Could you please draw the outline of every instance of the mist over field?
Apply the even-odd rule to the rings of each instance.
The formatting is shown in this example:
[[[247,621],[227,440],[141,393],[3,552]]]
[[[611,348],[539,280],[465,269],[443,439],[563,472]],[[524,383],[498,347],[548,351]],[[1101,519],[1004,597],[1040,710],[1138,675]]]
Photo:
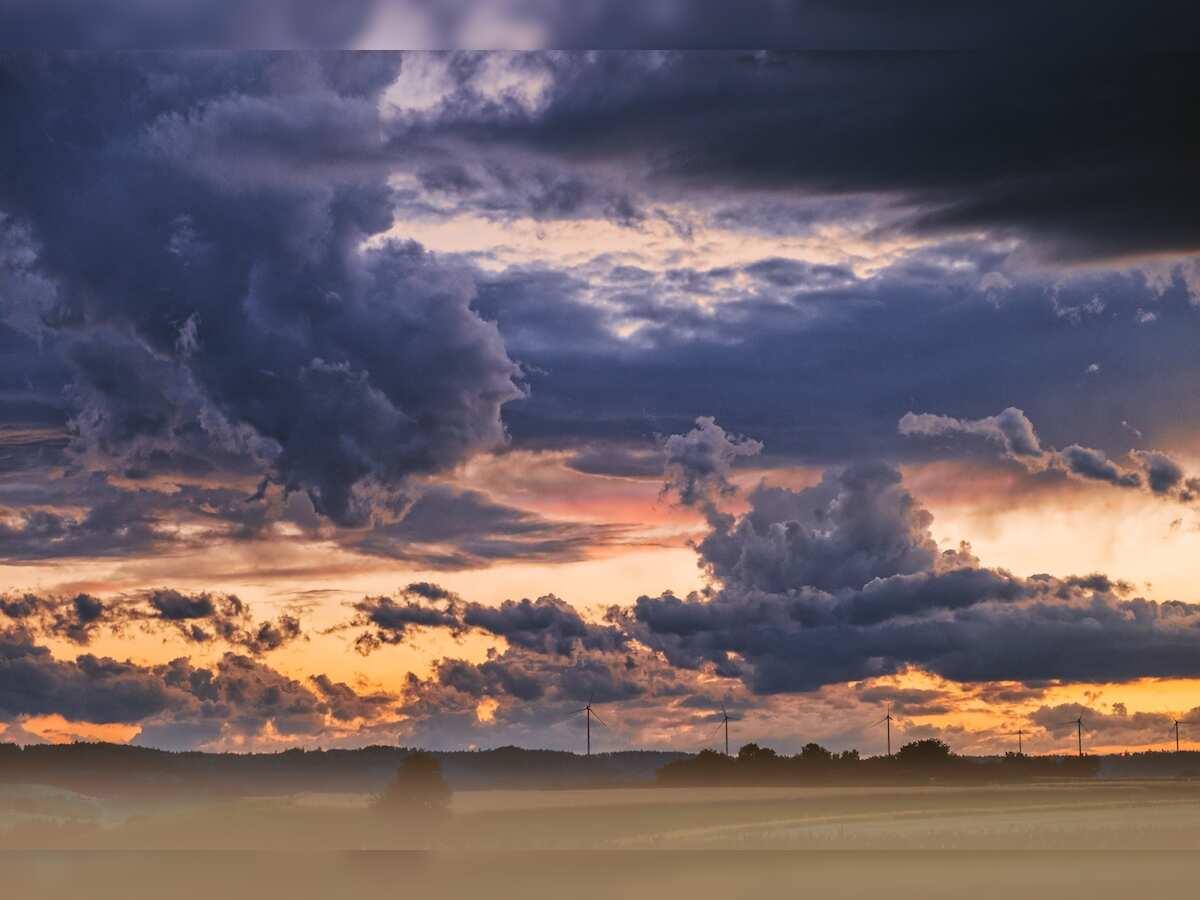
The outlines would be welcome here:
[[[480,896],[549,898],[562,896],[690,898],[781,894],[818,890],[833,897],[856,897],[876,890],[901,898],[1025,895],[1127,897],[1147,885],[1186,893],[1195,882],[1200,841],[1200,784],[1115,782],[989,787],[606,789],[543,791],[469,791],[455,794],[449,816],[437,823],[394,821],[371,809],[371,798],[360,794],[315,794],[159,805],[149,802],[97,809],[69,791],[26,795],[29,807],[56,811],[44,825],[1,840],[0,860],[8,887],[30,897],[187,897]],[[103,830],[65,824],[107,819]],[[5,792],[10,820],[13,794]]]

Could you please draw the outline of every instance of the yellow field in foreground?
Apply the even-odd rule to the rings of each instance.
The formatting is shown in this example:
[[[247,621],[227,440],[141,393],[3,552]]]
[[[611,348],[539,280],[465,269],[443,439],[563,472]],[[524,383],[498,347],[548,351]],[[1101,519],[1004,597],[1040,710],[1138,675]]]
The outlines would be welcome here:
[[[126,807],[48,793],[43,809],[25,793],[19,806],[0,812],[0,847],[67,848],[330,850],[417,849],[488,851],[563,849],[814,849],[818,850],[1031,849],[1045,850],[1200,849],[1200,783],[1119,781],[976,787],[720,788],[459,792],[444,820],[398,819],[377,813],[367,795],[325,794]]]

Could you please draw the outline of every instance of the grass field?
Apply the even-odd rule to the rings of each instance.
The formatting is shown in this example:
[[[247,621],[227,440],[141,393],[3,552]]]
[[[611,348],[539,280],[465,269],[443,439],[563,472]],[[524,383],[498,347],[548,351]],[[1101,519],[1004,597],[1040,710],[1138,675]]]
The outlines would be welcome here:
[[[1158,781],[1049,784],[995,787],[659,789],[459,792],[443,823],[391,821],[375,812],[367,795],[330,794],[123,807],[56,790],[27,787],[0,791],[0,870],[7,896],[26,898],[257,898],[520,898],[524,900],[619,897],[683,900],[780,896],[928,898],[1130,898],[1152,890],[1160,897],[1191,897],[1200,876],[1200,784]]]
[[[1200,850],[1200,783],[1110,781],[974,787],[709,788],[458,792],[444,821],[398,821],[376,813],[367,794],[318,794],[125,807],[49,789],[40,799],[31,787],[0,794],[0,848],[283,850],[431,849],[476,851],[629,849],[974,850]]]

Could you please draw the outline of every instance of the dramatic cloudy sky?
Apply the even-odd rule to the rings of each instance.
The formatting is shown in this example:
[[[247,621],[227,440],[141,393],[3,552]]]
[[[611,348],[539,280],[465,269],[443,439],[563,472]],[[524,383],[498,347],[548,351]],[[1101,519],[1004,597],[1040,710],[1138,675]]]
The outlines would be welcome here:
[[[877,721],[890,701],[902,737],[941,736],[963,752],[1008,750],[1019,727],[1037,752],[1069,748],[1079,714],[1091,748],[1165,746],[1173,719],[1200,716],[1200,407],[1200,186],[1194,161],[1200,93],[1194,58],[1162,54],[604,52],[508,53],[19,52],[0,54],[0,740],[103,738],[165,747],[258,748],[371,744],[581,746],[577,708],[593,700],[608,724],[599,748],[711,746],[722,703],[736,715],[735,740],[882,751]]]

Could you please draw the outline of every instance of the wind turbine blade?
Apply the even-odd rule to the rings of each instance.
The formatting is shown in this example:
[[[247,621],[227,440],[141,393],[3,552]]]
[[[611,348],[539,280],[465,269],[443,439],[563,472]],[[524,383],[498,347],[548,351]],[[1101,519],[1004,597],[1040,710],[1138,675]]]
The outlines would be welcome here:
[[[607,728],[609,727],[607,725],[593,710],[591,714],[596,721],[604,727]]]

